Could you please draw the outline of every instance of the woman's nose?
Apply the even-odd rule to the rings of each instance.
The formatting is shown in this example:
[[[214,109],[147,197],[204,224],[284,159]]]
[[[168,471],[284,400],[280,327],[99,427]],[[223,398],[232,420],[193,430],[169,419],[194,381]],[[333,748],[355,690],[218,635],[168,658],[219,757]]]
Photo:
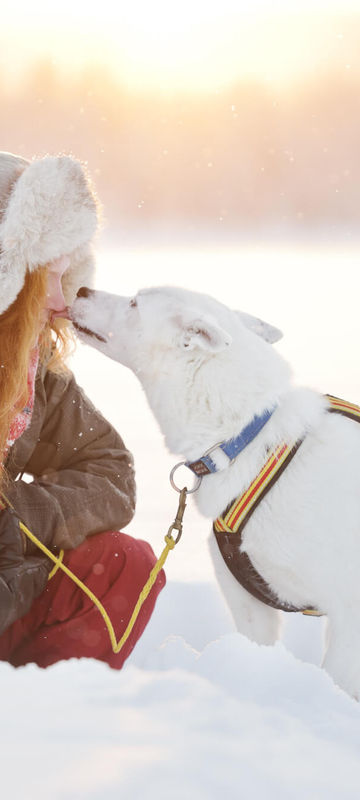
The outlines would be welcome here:
[[[46,304],[46,308],[50,310],[57,311],[63,310],[66,305],[63,293],[61,282],[61,276],[51,273],[49,275],[47,291]]]

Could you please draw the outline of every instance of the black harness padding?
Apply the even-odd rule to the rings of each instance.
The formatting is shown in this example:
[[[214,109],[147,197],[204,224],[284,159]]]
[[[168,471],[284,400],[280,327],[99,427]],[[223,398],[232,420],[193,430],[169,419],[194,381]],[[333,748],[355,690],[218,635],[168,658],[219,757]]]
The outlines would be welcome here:
[[[221,554],[228,568],[239,583],[252,595],[263,603],[276,609],[283,610],[289,612],[298,612],[300,609],[289,604],[285,604],[280,602],[277,596],[255,568],[247,554],[240,551],[242,540],[242,532],[232,533],[218,532],[214,531]]]

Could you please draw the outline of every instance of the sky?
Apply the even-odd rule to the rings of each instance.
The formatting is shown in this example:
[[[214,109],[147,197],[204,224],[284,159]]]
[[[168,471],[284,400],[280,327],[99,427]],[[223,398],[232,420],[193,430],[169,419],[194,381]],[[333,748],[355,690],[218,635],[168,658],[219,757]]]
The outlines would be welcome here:
[[[105,211],[104,218],[111,234],[132,237],[134,228],[160,227],[162,237],[168,224],[172,238],[174,224],[184,236],[223,235],[223,231],[247,232],[254,225],[258,235],[277,229],[280,236],[327,230],[348,239],[358,238],[360,214],[358,201],[359,163],[360,0],[209,0],[109,2],[26,2],[5,0],[1,5],[0,56],[1,148],[30,157],[50,153],[69,152],[87,163]]]
[[[183,0],[182,4],[161,0],[133,0],[129,2],[76,3],[66,0],[59,4],[38,0],[32,3],[6,0],[2,5],[2,17],[0,37],[0,60],[3,78],[13,80],[30,60],[49,57],[57,67],[68,71],[81,68],[88,63],[103,65],[117,75],[124,84],[135,90],[149,87],[163,90],[212,91],[240,77],[265,80],[283,86],[314,71],[321,73],[331,63],[344,72],[359,66],[358,38],[353,29],[353,15],[360,16],[359,0],[306,0],[298,1],[270,0]]]

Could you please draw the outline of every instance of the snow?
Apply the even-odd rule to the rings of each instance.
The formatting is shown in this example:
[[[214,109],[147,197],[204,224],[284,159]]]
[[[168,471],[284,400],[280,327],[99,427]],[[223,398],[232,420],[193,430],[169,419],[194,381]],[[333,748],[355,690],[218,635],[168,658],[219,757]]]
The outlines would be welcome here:
[[[233,631],[215,587],[208,583],[184,584],[170,582],[158,601],[156,612],[141,641],[121,672],[117,673],[101,663],[84,659],[67,661],[41,671],[32,664],[18,670],[1,663],[3,733],[1,747],[2,784],[4,796],[42,800],[64,798],[132,798],[218,798],[221,792],[229,800],[243,795],[255,798],[327,798],[358,798],[360,717],[359,706],[338,689],[320,668],[297,658],[280,642],[276,647],[260,647]],[[180,628],[183,635],[169,633]]]
[[[218,589],[206,545],[210,524],[197,513],[191,497],[187,501],[183,537],[167,561],[168,583],[159,598],[151,621],[121,673],[97,661],[72,659],[42,671],[32,664],[17,670],[1,662],[1,794],[14,800],[108,800],[148,798],[153,800],[213,800],[245,797],[272,800],[354,800],[359,796],[360,768],[360,706],[339,689],[320,667],[325,620],[285,614],[283,640],[274,647],[260,647],[238,634]],[[178,497],[169,485],[168,474],[178,459],[166,452],[160,434],[133,375],[87,348],[80,348],[73,365],[79,381],[103,412],[116,424],[136,458],[139,499],[137,513],[127,532],[148,539],[157,553],[161,552],[164,536],[175,515]],[[345,367],[340,353],[333,351],[331,365],[338,378],[337,386],[328,378],[326,357],[316,372],[325,389],[339,392],[358,378],[341,372]],[[146,257],[131,274],[140,286],[150,282],[142,278]],[[330,317],[340,290],[334,284],[334,297],[329,293],[326,307]],[[308,352],[305,343],[303,357],[314,371],[310,339]],[[256,300],[240,305],[250,311],[256,311]],[[196,288],[190,274],[184,277],[183,284]],[[165,282],[156,273],[151,283]],[[226,258],[221,260],[222,273],[226,272]],[[300,321],[292,309],[294,327]],[[307,328],[315,324],[308,313]],[[277,324],[276,314],[269,319]]]

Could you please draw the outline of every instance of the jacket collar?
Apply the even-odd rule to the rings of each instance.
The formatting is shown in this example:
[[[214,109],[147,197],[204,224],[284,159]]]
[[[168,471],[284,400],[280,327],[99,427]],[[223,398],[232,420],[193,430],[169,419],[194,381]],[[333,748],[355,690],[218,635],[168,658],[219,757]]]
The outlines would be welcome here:
[[[216,472],[229,466],[244,448],[252,442],[268,421],[272,415],[276,407],[266,411],[260,415],[255,415],[249,424],[245,426],[237,436],[226,441],[218,443],[205,452],[202,457],[193,462],[186,462],[186,466],[197,475],[201,477]],[[225,460],[224,455],[227,457]]]

